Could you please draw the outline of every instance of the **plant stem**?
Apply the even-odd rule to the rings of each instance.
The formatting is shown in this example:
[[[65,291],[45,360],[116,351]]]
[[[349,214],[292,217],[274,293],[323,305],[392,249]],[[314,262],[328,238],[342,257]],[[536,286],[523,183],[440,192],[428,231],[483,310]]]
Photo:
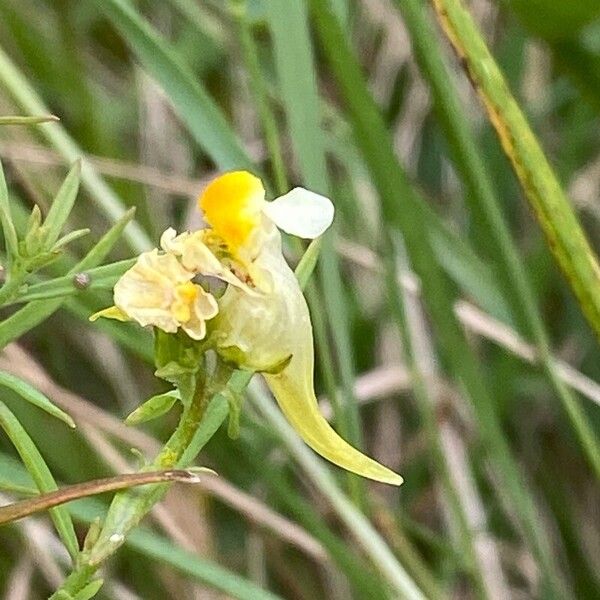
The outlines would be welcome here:
[[[62,592],[72,595],[77,594],[90,580],[98,569],[124,542],[126,536],[164,495],[171,484],[162,484],[119,493],[113,499],[99,537],[91,547],[82,552],[76,568],[57,591],[51,596],[51,600],[59,600]],[[193,400],[184,411],[177,427],[151,465],[144,467],[143,471],[176,467],[196,434],[209,401],[215,389],[205,385],[204,378],[200,378],[197,384]]]

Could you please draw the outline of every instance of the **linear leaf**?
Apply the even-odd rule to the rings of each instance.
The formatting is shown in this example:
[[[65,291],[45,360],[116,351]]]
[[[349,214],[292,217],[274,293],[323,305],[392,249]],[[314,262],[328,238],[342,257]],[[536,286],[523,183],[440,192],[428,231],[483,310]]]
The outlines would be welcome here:
[[[546,237],[548,245],[579,302],[584,313],[595,332],[600,338],[600,265],[557,178],[523,113],[512,95],[504,78],[472,18],[459,0],[433,0],[440,22],[446,34],[464,63],[467,72],[488,113],[489,118],[511,163],[526,196]]]
[[[25,466],[40,492],[51,492],[59,489],[45,461],[31,438],[15,416],[5,404],[0,401],[0,425],[4,430],[15,447]],[[58,506],[50,510],[50,515],[58,533],[72,558],[76,557],[79,550],[78,543],[71,517],[65,507]]]
[[[26,401],[40,408],[49,414],[57,418],[67,424],[70,428],[75,428],[76,424],[70,416],[62,410],[53,404],[51,400],[49,399],[30,384],[11,374],[0,371],[0,385],[9,388]]]
[[[173,390],[168,392],[151,397],[129,414],[125,421],[126,425],[135,425],[155,419],[167,413],[180,398],[180,394],[178,390]]]
[[[43,225],[47,233],[47,249],[51,248],[58,239],[73,207],[79,188],[81,169],[81,161],[79,160],[74,163],[62,184],[53,202]]]

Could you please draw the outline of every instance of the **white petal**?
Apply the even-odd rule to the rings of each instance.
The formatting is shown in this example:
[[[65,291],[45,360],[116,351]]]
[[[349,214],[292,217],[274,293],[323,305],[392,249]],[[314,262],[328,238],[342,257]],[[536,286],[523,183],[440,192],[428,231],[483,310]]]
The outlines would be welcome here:
[[[298,187],[271,202],[266,202],[263,206],[263,213],[281,229],[287,233],[306,239],[313,239],[324,233],[331,224],[334,216],[334,206],[328,198],[300,187]]]

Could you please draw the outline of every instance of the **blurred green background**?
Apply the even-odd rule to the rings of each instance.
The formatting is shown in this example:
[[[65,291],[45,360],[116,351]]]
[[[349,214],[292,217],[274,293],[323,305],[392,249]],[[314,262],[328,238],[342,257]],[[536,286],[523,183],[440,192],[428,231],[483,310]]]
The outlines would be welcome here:
[[[181,230],[201,225],[196,199],[206,182],[223,170],[245,167],[263,176],[272,197],[298,184],[332,196],[337,214],[308,293],[317,342],[316,386],[326,412],[342,435],[406,478],[400,490],[363,481],[327,467],[337,483],[321,475],[324,463],[294,443],[294,435],[282,427],[258,381],[244,405],[241,437],[232,441],[222,426],[197,460],[220,474],[199,487],[175,487],[108,566],[99,598],[330,598],[598,598],[600,594],[600,493],[594,463],[600,419],[600,366],[597,340],[559,270],[486,115],[427,2],[420,0],[176,0],[131,2],[123,0],[0,0],[0,115],[53,113],[61,123],[0,128],[0,152],[18,230],[35,203],[46,212],[71,162],[81,155],[87,165],[68,229],[89,227],[95,241],[127,207],[136,206],[138,227],[128,229],[110,259],[126,259],[153,245],[168,225]],[[162,386],[153,376],[151,334],[133,326],[86,321],[91,313],[111,303],[108,290],[90,290],[65,299],[59,310],[16,339],[1,336],[0,368],[23,377],[69,412],[79,426],[75,433],[3,389],[2,396],[35,441],[58,481],[67,484],[136,469],[132,447],[150,457],[176,424],[175,413],[140,428],[124,428],[122,419]],[[467,5],[565,189],[593,248],[600,244],[600,5],[596,0],[472,1]],[[0,529],[0,595],[10,600],[47,597],[67,572],[66,556],[47,518],[37,517]],[[7,437],[0,435],[0,488],[30,484]],[[70,504],[80,537],[111,498]],[[44,275],[62,275],[92,243],[82,237]],[[510,244],[483,207],[487,202],[499,209],[514,245]],[[501,253],[502,238],[514,252],[518,265],[511,271]],[[535,359],[546,339],[553,354],[542,366]],[[525,274],[524,302],[514,274]],[[297,262],[299,248],[289,245],[290,263]],[[19,494],[0,491],[3,504]]]

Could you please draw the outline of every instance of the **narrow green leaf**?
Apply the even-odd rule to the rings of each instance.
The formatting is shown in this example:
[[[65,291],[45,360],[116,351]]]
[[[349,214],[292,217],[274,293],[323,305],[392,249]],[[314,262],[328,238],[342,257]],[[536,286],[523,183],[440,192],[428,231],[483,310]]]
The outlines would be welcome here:
[[[319,237],[311,242],[299,261],[295,270],[295,274],[302,288],[306,287],[315,268],[319,257],[322,245],[322,237]]]
[[[109,19],[117,28],[145,69],[150,73],[163,89],[182,120],[198,144],[215,162],[221,169],[243,168],[254,169],[254,166],[229,126],[219,107],[215,104],[192,72],[172,48],[136,11],[127,0],[106,0],[99,5]]]
[[[59,489],[49,469],[34,442],[14,415],[3,402],[0,402],[0,425],[9,437],[40,492],[51,492]],[[79,550],[78,543],[71,517],[65,507],[60,506],[50,509],[50,515],[58,533],[72,558],[75,559]]]
[[[62,297],[51,300],[41,300],[31,302],[0,323],[0,349],[8,343],[33,328],[60,308],[66,297]],[[84,258],[69,271],[69,275],[73,276],[96,266],[101,263],[122,235],[124,230],[135,214],[136,209],[132,208],[125,213],[104,235],[92,249],[88,252]]]
[[[50,122],[56,122],[60,120],[57,116],[53,115],[44,115],[40,116],[0,116],[0,125],[32,125],[45,123]]]
[[[459,0],[433,0],[440,23],[459,56],[463,59],[468,74],[488,113],[489,118],[511,163],[523,190],[532,207],[552,253],[562,270],[593,330],[600,338],[600,266],[575,213],[541,147],[519,106],[512,95],[504,78],[472,18]]]
[[[91,600],[100,590],[103,584],[103,579],[95,579],[87,585],[73,597],[73,600]]]
[[[131,267],[135,264],[136,259],[132,258],[94,268],[80,271],[73,275],[67,275],[27,286],[25,290],[11,302],[16,303],[29,302],[34,300],[45,299],[74,295],[91,290],[99,290],[112,289],[120,277]]]
[[[90,233],[90,229],[88,228],[77,229],[66,234],[62,237],[58,239],[54,245],[51,250],[55,253],[67,245],[78,239],[82,238]]]
[[[15,258],[18,254],[18,241],[16,232],[12,218],[7,187],[1,162],[0,163],[0,219],[4,235],[7,255],[10,260]],[[6,269],[10,265],[4,265]]]
[[[147,400],[130,414],[125,420],[126,425],[135,425],[155,419],[167,413],[180,398],[180,394],[176,389],[168,392],[154,396]]]
[[[51,206],[43,226],[45,228],[47,237],[47,248],[50,249],[58,239],[73,207],[79,189],[81,169],[81,161],[79,160],[74,163],[62,184]]]
[[[70,416],[59,408],[54,405],[51,400],[28,383],[13,375],[5,372],[0,371],[0,385],[9,388],[26,401],[40,408],[52,416],[57,418],[67,424],[70,428],[75,428],[76,424]]]

